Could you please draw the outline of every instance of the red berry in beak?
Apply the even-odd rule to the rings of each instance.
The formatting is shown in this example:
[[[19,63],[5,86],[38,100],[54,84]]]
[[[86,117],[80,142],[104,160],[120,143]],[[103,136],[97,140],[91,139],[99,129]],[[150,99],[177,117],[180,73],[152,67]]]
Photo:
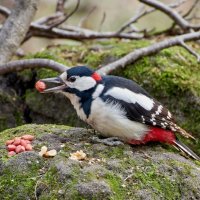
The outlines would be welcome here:
[[[43,92],[46,88],[46,84],[43,82],[39,80],[39,81],[36,82],[35,87],[39,92]]]

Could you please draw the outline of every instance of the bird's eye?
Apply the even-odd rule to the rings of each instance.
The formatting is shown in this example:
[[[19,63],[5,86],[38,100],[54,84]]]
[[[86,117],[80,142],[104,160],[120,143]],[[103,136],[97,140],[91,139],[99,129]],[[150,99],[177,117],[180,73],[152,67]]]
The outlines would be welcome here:
[[[71,77],[67,80],[70,82],[75,82],[76,78],[75,77]]]

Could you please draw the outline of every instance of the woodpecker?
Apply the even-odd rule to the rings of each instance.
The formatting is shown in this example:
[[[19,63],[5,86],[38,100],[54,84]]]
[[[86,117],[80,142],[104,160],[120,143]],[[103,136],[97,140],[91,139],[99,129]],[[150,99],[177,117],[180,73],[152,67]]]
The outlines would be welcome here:
[[[130,144],[145,144],[152,141],[157,142],[169,143],[198,161],[200,157],[196,154],[184,144],[178,140],[175,134],[180,134],[188,138],[193,138],[193,136],[177,125],[170,111],[159,102],[152,97],[141,87],[133,81],[121,77],[109,75],[102,76],[95,71],[85,66],[76,66],[78,67],[73,67],[67,70],[59,76],[54,78],[41,79],[40,81],[47,83],[52,82],[58,84],[56,87],[50,87],[44,90],[43,93],[56,92],[61,92],[70,100],[76,111],[78,116],[96,130],[106,137],[117,137]]]

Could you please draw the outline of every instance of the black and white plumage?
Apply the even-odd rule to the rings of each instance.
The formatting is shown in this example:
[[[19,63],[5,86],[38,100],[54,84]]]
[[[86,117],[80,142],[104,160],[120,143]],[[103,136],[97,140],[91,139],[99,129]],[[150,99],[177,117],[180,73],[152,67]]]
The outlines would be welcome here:
[[[149,95],[146,91],[133,81],[121,77],[113,76],[101,76],[89,68],[81,66],[82,67],[75,67],[68,70],[56,78],[43,79],[44,82],[55,82],[61,84],[60,86],[47,89],[43,92],[61,92],[68,98],[69,98],[77,113],[80,118],[90,125],[96,130],[106,136],[116,136],[129,143],[136,144],[145,143],[149,141],[158,141],[171,143],[176,146],[181,146],[179,141],[177,145],[177,140],[175,136],[172,132],[177,132],[187,137],[192,137],[191,135],[177,125],[176,124],[171,113],[164,106]],[[196,159],[200,158],[190,150],[189,153],[185,150],[189,155]]]

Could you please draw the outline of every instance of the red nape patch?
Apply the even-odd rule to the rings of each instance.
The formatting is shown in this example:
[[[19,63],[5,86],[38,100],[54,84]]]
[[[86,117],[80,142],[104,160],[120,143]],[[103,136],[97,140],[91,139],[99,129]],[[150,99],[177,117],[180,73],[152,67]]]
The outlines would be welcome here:
[[[170,131],[155,127],[149,130],[149,131],[142,140],[129,140],[128,143],[131,144],[137,145],[140,144],[145,144],[152,141],[153,142],[161,142],[166,143],[173,144],[176,139],[174,133]]]
[[[92,74],[92,78],[97,81],[101,81],[102,79],[102,77],[96,72],[95,72]]]

